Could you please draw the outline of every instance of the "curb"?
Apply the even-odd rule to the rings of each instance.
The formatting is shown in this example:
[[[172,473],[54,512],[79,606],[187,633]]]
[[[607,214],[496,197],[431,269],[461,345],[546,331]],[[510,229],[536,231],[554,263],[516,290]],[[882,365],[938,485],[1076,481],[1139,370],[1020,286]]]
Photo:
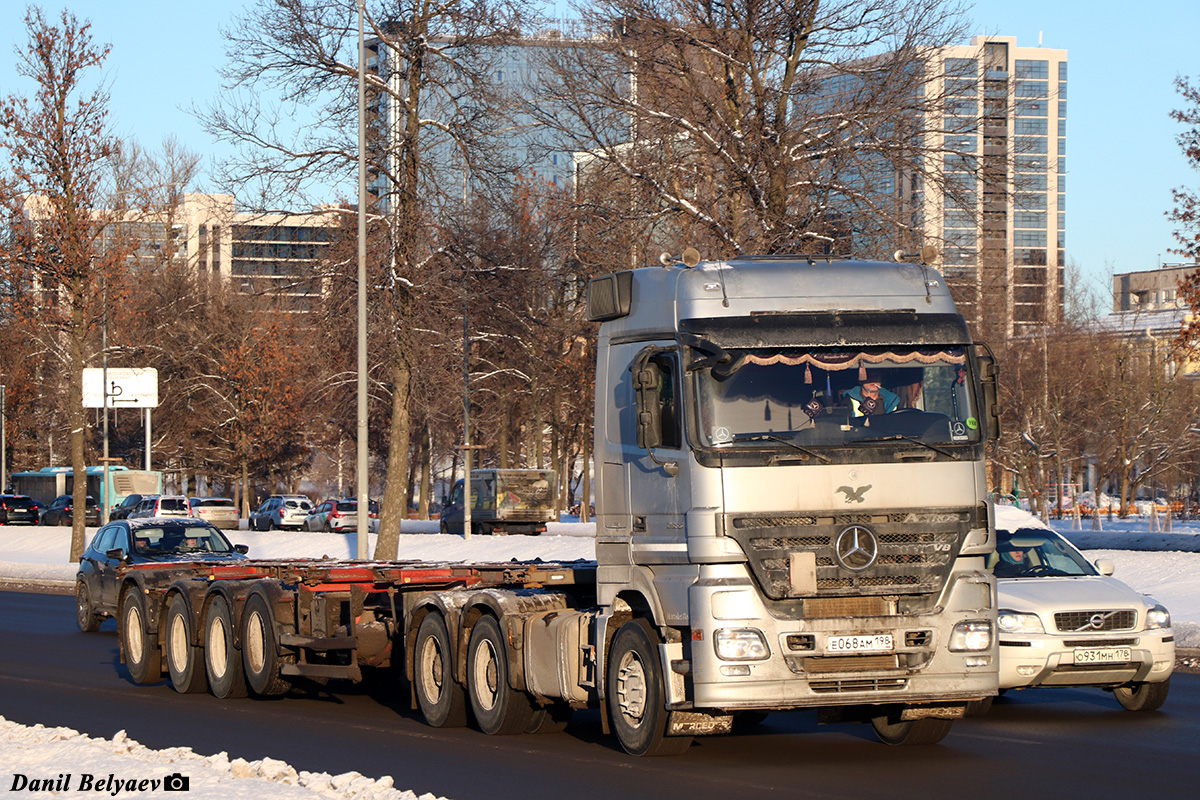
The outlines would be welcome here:
[[[75,588],[74,581],[70,581],[51,579],[25,579],[0,577],[0,591],[65,595],[73,595]]]

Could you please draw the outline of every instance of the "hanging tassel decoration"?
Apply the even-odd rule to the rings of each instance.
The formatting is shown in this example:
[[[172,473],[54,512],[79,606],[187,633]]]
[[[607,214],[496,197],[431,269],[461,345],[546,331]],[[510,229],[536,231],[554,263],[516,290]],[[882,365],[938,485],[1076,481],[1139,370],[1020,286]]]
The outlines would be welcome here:
[[[806,365],[804,382],[808,385],[812,385],[813,381],[810,365]]]
[[[858,382],[862,383],[866,382],[867,378],[867,372],[864,361],[860,360],[859,368],[858,373]]]

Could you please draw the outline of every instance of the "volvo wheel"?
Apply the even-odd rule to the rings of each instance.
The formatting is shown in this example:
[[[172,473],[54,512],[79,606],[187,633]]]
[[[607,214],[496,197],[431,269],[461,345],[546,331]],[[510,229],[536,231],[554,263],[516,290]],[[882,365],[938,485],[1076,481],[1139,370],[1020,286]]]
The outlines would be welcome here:
[[[1166,699],[1169,691],[1169,679],[1163,682],[1153,683],[1139,682],[1117,687],[1113,691],[1116,698],[1123,708],[1130,711],[1151,711],[1156,710],[1162,706]]]
[[[77,619],[78,626],[81,632],[94,632],[98,630],[102,622],[102,617],[96,613],[91,601],[90,592],[85,581],[81,579],[76,583]]]

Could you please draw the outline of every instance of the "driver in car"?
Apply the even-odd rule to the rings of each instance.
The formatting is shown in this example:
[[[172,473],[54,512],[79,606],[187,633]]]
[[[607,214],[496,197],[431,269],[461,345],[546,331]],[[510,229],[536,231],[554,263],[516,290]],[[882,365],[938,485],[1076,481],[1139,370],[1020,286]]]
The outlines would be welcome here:
[[[869,369],[859,384],[849,389],[844,396],[844,402],[848,402],[852,417],[868,417],[873,414],[894,412],[899,404],[899,396],[882,386],[881,380],[877,372]]]
[[[1000,552],[993,571],[997,577],[1015,577],[1027,574],[1029,563],[1025,551],[1019,548],[1012,548]]]

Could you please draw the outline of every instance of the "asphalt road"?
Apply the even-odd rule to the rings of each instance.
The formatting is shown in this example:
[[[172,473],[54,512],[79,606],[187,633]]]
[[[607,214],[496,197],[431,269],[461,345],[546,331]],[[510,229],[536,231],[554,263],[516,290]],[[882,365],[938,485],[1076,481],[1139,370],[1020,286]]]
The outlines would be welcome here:
[[[1200,781],[1200,674],[1176,674],[1169,700],[1160,712],[1139,715],[1123,711],[1110,695],[1095,689],[1014,691],[997,700],[987,717],[959,721],[941,745],[897,749],[877,743],[868,725],[816,725],[815,713],[774,714],[750,732],[698,740],[688,753],[678,758],[634,759],[621,753],[612,738],[602,735],[597,713],[577,713],[565,733],[490,738],[470,729],[440,730],[425,726],[384,683],[367,688],[341,683],[272,700],[219,700],[209,695],[179,695],[167,685],[136,687],[119,661],[115,622],[107,622],[98,634],[81,634],[75,628],[73,597],[0,591],[0,715],[19,723],[65,726],[106,738],[121,729],[150,748],[188,746],[205,755],[225,750],[231,757],[283,759],[300,769],[336,774],[354,770],[372,777],[393,776],[397,787],[462,800],[633,798],[920,798],[1116,798],[1193,796]]]

